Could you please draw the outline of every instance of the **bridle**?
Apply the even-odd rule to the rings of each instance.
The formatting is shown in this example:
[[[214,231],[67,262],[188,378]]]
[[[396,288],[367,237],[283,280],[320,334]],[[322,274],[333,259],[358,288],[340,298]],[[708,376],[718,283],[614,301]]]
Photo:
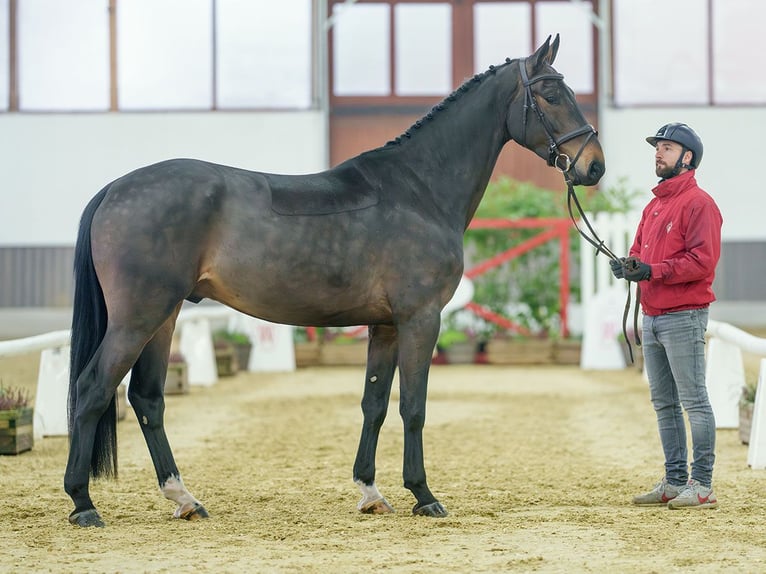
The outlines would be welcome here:
[[[536,97],[531,88],[533,84],[546,80],[563,80],[563,75],[556,73],[541,74],[529,80],[526,68],[526,58],[521,58],[519,62],[519,68],[524,89],[524,109],[522,123],[521,139],[518,143],[525,146],[528,110],[532,109],[537,116],[547,136],[549,149],[547,163],[561,172],[567,180],[568,174],[578,160],[582,152],[593,137],[599,134],[591,124],[586,124],[557,138],[553,135],[553,128],[538,105]],[[561,145],[584,134],[588,134],[574,158],[570,160],[569,156],[559,151]]]
[[[535,83],[546,80],[563,81],[563,75],[556,73],[541,74],[529,79],[526,69],[526,58],[521,58],[518,63],[524,91],[524,106],[520,144],[525,146],[528,111],[530,107],[535,113],[546,134],[548,141],[548,164],[561,172],[567,185],[567,205],[570,217],[579,234],[596,249],[595,255],[602,253],[610,259],[622,262],[597,234],[586,216],[575,193],[571,172],[586,146],[598,133],[591,124],[586,124],[559,137],[555,137],[552,126],[539,106],[531,87]],[[566,142],[587,134],[587,135],[573,159],[560,151],[559,147]],[[633,353],[627,333],[627,321],[631,304],[631,295],[629,286],[623,317],[623,334],[627,343],[631,361],[633,362]],[[638,332],[638,302],[640,298],[640,285],[636,282],[636,304],[633,317],[635,344],[640,347],[641,341]],[[581,219],[587,227],[590,236],[583,231],[578,224],[571,205],[574,204]]]

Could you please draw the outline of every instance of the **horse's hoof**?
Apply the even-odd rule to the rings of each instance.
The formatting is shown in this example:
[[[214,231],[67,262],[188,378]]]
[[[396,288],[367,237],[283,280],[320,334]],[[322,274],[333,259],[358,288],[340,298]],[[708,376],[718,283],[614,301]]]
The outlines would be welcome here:
[[[358,507],[360,512],[366,514],[385,514],[394,513],[395,511],[385,498],[380,498],[380,499],[366,503]]]
[[[436,517],[438,518],[445,517],[449,514],[439,501],[434,501],[436,502],[421,506],[415,505],[412,511],[413,515],[422,516]]]
[[[95,509],[89,509],[81,512],[73,511],[69,517],[69,523],[82,527],[96,527],[103,528],[105,524]]]
[[[204,518],[209,518],[209,515],[205,508],[200,504],[196,504],[195,506],[186,511],[179,514],[176,518],[184,519],[190,521],[192,521]]]

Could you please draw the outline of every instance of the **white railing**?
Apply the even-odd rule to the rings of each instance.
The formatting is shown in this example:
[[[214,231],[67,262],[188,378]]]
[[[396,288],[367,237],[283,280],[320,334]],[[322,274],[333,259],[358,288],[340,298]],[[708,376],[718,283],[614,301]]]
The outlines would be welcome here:
[[[187,365],[188,381],[190,385],[207,386],[215,384],[218,379],[215,355],[212,339],[211,321],[227,322],[229,330],[236,330],[249,336],[253,345],[250,364],[242,367],[253,371],[282,371],[295,369],[294,349],[292,342],[292,328],[285,325],[276,325],[246,316],[222,305],[185,309],[179,314],[177,325],[180,333],[179,346]],[[70,330],[60,330],[30,337],[0,342],[0,358],[41,351],[34,414],[34,431],[36,439],[45,436],[61,436],[67,434],[66,406],[69,382]],[[130,378],[129,372],[123,381],[123,392]]]
[[[755,469],[766,469],[766,398],[764,388],[766,384],[766,339],[754,336],[726,323],[710,320],[707,331],[710,338],[708,342],[706,378],[710,399],[716,418],[717,428],[737,428],[739,424],[739,404],[746,381],[742,352],[748,352],[761,357],[748,451],[748,464]]]

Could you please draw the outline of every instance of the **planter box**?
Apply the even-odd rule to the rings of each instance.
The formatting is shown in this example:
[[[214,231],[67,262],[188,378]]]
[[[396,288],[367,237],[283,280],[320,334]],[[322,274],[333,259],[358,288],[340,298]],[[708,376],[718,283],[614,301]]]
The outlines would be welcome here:
[[[477,348],[477,343],[470,341],[454,342],[444,349],[447,364],[471,364],[475,363]]]
[[[739,403],[739,437],[742,444],[748,445],[751,432],[753,413],[754,407],[754,403]]]
[[[215,348],[215,354],[217,373],[219,377],[233,376],[238,370],[238,365],[236,353],[233,345],[227,345],[227,346]]]
[[[516,340],[512,339],[491,339],[487,345],[487,362],[491,364],[512,364],[521,365],[544,364],[552,364],[554,358],[552,341],[547,339]]]
[[[296,367],[305,367],[320,365],[320,347],[318,342],[306,342],[304,343],[295,343],[295,357]]]
[[[579,365],[581,357],[581,342],[578,340],[556,340],[553,345],[553,360],[555,364],[570,365]]]
[[[248,343],[235,343],[234,348],[237,360],[238,370],[248,371],[250,357],[252,349],[252,344]]]
[[[367,357],[368,341],[363,341],[348,343],[324,343],[320,345],[319,350],[320,364],[331,366],[356,365],[366,365]]]
[[[168,369],[165,384],[164,391],[166,395],[171,394],[185,394],[189,392],[188,373],[188,366],[186,362],[174,362],[168,364]]]
[[[0,411],[0,454],[8,454],[15,455],[32,449],[33,445],[33,407],[27,407],[13,410]]]

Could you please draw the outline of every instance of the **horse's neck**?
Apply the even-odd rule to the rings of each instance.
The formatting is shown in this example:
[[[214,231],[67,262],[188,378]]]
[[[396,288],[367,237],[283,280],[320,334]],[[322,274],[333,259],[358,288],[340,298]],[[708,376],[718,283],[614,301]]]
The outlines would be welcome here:
[[[430,195],[441,213],[446,215],[455,226],[467,227],[482,198],[502,147],[507,142],[504,110],[498,109],[497,102],[487,101],[494,95],[491,90],[477,90],[476,93],[467,93],[418,129],[412,129],[410,138],[404,138],[397,151],[401,166],[421,183],[417,193]],[[498,77],[486,81],[499,81]]]

